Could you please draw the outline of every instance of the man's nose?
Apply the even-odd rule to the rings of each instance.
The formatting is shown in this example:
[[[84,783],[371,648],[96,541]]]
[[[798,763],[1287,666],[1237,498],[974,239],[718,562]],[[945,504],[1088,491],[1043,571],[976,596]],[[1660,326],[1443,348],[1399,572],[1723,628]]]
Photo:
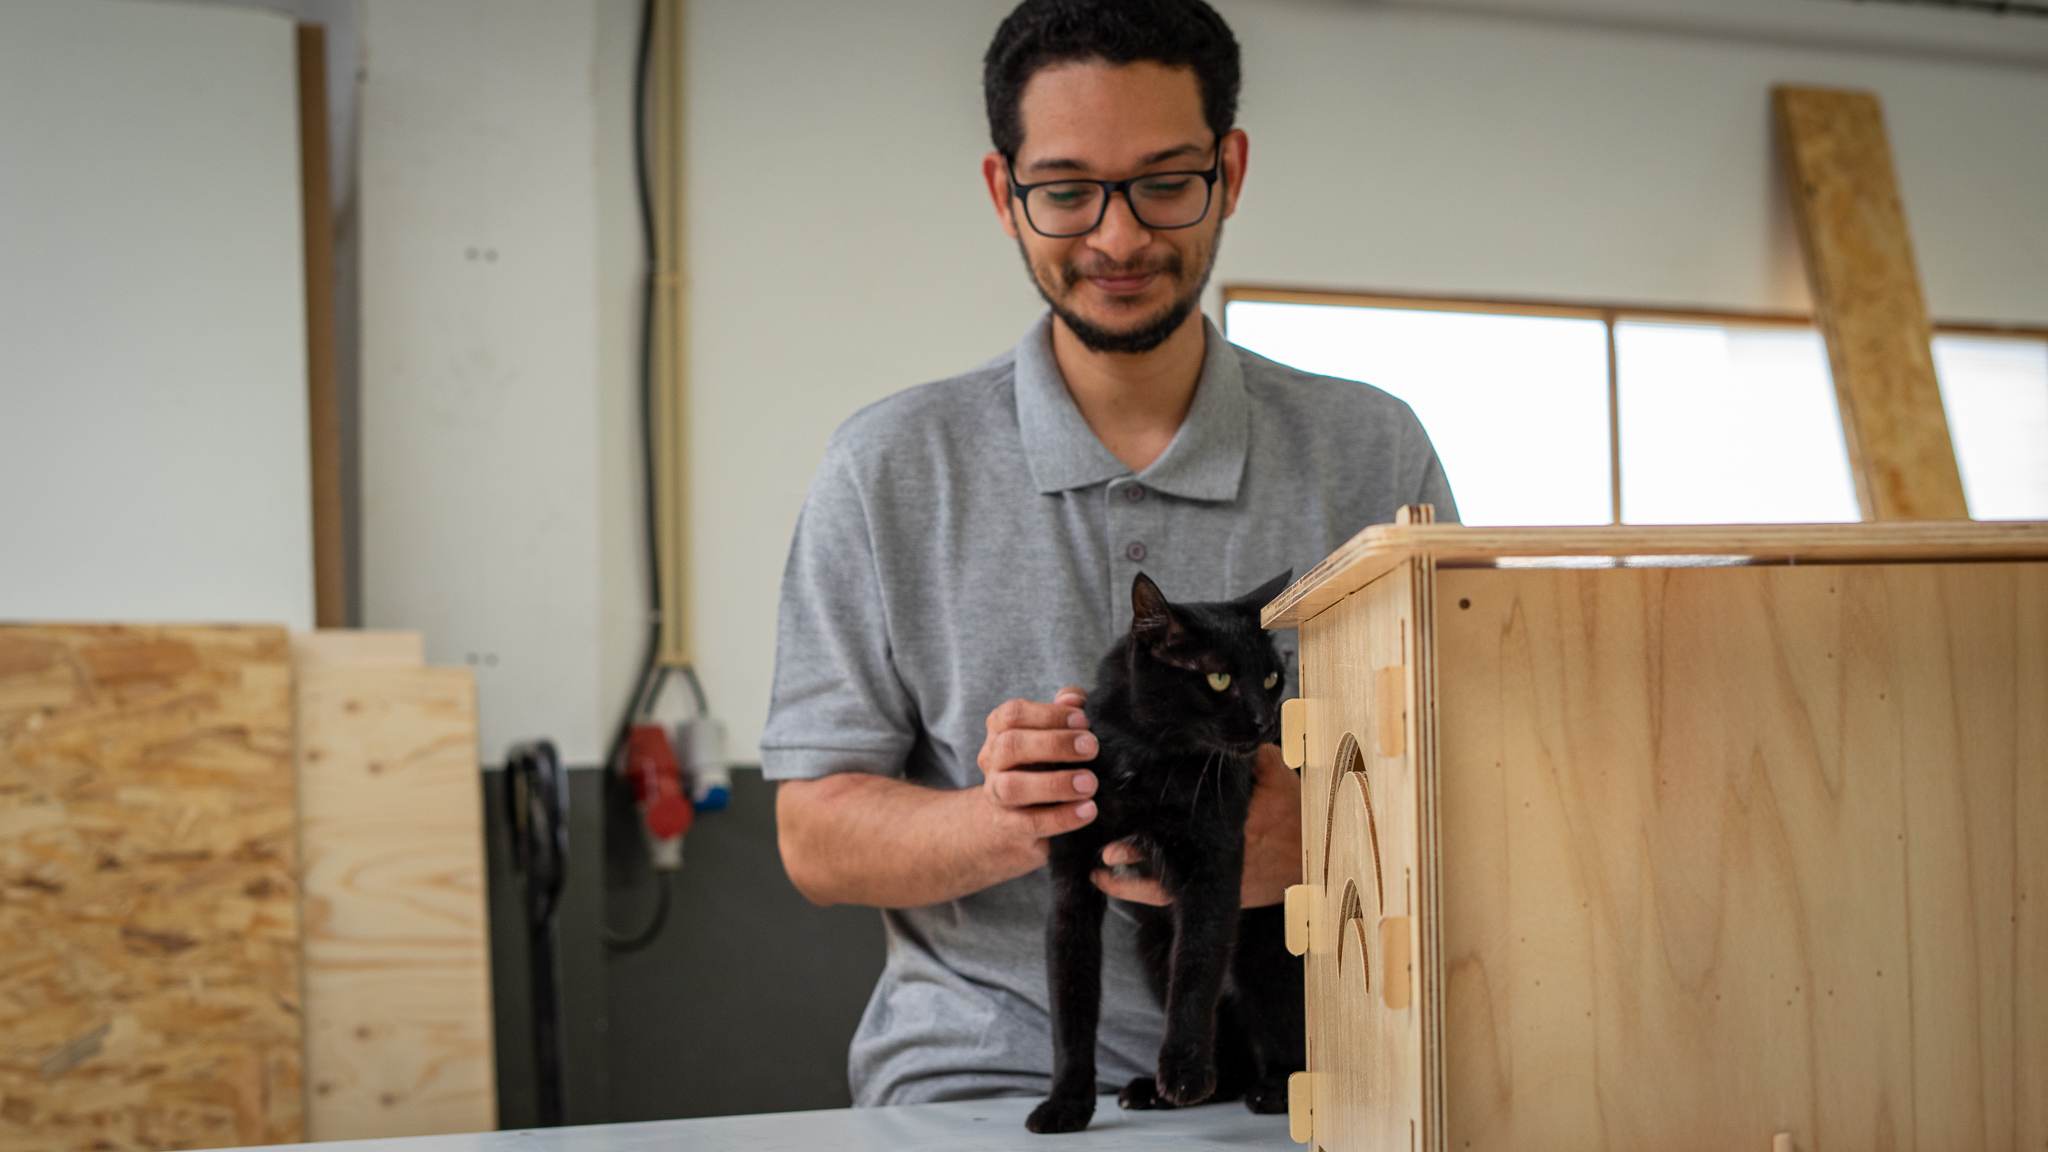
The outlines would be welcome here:
[[[1089,236],[1089,245],[1117,262],[1124,262],[1144,249],[1150,243],[1150,232],[1137,218],[1131,208],[1126,194],[1121,193],[1110,197],[1102,221]]]

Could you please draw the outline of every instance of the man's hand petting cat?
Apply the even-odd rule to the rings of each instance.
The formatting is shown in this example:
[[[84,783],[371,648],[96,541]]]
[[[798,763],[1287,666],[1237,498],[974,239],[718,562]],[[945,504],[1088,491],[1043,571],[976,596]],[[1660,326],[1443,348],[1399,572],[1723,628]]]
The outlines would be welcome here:
[[[1093,761],[1099,749],[1084,712],[1085,692],[1076,686],[1062,689],[1051,703],[1013,699],[995,709],[987,718],[987,736],[977,762],[985,777],[982,790],[993,825],[1000,833],[1033,841],[1043,854],[1045,839],[1088,825],[1098,813],[1093,797],[1099,784],[1093,771],[1046,771],[1044,765]]]
[[[1301,883],[1299,779],[1284,763],[1279,747],[1265,744],[1258,751],[1256,783],[1246,823],[1246,850],[1240,907],[1249,908],[1282,903],[1287,886]],[[1109,868],[1141,863],[1144,855],[1129,844],[1121,841],[1106,846],[1102,854],[1105,867],[1092,873],[1095,885],[1110,896],[1132,902],[1161,906],[1172,902],[1156,879],[1118,876]]]

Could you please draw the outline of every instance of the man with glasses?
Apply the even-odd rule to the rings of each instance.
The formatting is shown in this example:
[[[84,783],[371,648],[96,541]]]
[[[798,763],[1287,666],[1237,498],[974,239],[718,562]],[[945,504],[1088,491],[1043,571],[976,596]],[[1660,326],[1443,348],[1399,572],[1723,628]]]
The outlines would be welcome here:
[[[1014,351],[960,376],[899,394],[854,415],[833,438],[807,497],[785,573],[764,771],[777,780],[781,854],[794,884],[813,901],[885,908],[889,959],[851,1047],[849,1076],[858,1105],[1046,1093],[1052,1061],[1044,953],[1047,839],[1092,821],[1096,745],[1081,706],[1098,658],[1131,625],[1131,581],[1142,570],[1176,601],[1231,599],[1289,568],[1301,574],[1362,528],[1422,501],[1454,520],[1451,491],[1427,437],[1405,404],[1366,385],[1302,374],[1227,344],[1196,307],[1245,178],[1248,138],[1234,123],[1239,81],[1237,41],[1203,0],[1024,0],[1000,26],[985,58],[985,95],[994,146],[981,165],[995,211],[1049,308]],[[1136,960],[1134,922],[1113,902],[1106,918],[1098,1070],[1105,1092],[1151,1072],[1165,1025]],[[1285,887],[1302,879],[1297,780],[1267,746],[1248,822],[1242,906],[1275,920]],[[1097,885],[1122,900],[1165,903],[1157,883],[1100,872]],[[1113,845],[1105,864],[1135,863],[1134,850]]]

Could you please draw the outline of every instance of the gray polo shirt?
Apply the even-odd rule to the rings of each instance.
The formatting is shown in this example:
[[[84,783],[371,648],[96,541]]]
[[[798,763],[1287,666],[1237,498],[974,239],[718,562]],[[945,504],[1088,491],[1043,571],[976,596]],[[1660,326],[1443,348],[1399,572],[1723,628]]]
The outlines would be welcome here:
[[[1051,351],[1049,313],[1008,353],[960,376],[904,391],[854,414],[831,439],[800,516],[782,586],[772,704],[761,746],[765,775],[786,780],[863,770],[946,790],[976,786],[987,713],[1010,697],[1046,700],[1065,684],[1091,685],[1097,660],[1130,623],[1130,583],[1143,570],[1177,601],[1234,598],[1290,567],[1298,577],[1366,525],[1388,522],[1403,503],[1434,503],[1439,521],[1457,518],[1449,486],[1424,430],[1404,402],[1365,384],[1301,373],[1229,344],[1209,325],[1201,378],[1187,419],[1160,459],[1135,476],[1095,438],[1069,396]],[[852,1043],[849,1074],[856,1104],[867,1106],[1047,1092],[1052,1060],[1043,942],[1050,890],[1043,870],[945,904],[886,912],[888,961]],[[1152,1071],[1164,1025],[1136,962],[1133,922],[1113,900],[1105,928],[1104,994],[1097,1067],[1105,1093]],[[1293,633],[1278,637],[1292,664]]]

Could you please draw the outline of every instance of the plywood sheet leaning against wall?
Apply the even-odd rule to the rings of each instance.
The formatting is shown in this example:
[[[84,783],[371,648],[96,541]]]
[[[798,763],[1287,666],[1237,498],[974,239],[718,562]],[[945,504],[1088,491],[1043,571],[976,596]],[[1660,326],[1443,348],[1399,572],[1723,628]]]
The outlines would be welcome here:
[[[286,633],[278,628],[0,626],[0,1150],[97,1152],[278,1143],[301,1139],[301,1027],[292,809],[290,668]]]
[[[318,1141],[490,1130],[497,1127],[482,821],[473,676],[465,669],[419,667],[416,635],[322,632],[293,637],[297,666],[299,800],[304,871],[307,1133]]]
[[[1773,92],[1779,139],[1818,323],[1826,342],[1857,493],[1865,520],[1963,520],[1968,512],[1931,353],[1932,336],[1878,100],[1866,93],[1783,87]]]

